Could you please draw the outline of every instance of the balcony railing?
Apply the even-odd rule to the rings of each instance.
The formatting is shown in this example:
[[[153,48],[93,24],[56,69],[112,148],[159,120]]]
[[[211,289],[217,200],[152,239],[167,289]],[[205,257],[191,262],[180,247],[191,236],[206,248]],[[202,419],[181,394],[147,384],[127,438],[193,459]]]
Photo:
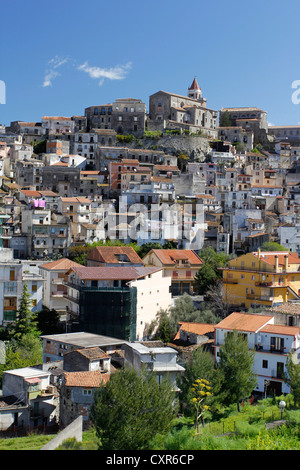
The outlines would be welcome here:
[[[223,282],[225,284],[238,284],[239,280],[238,282],[238,279],[224,279]]]

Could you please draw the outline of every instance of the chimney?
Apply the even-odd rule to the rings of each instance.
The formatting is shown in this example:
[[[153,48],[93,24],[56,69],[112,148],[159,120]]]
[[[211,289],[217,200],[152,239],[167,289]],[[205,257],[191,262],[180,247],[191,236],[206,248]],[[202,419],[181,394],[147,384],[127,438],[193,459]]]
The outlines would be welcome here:
[[[288,255],[286,255],[284,257],[285,269],[286,273],[288,270]]]
[[[279,263],[278,259],[278,255],[275,255],[275,272],[278,272]]]
[[[260,259],[261,252],[260,248],[258,248],[257,255],[258,255],[258,259]]]

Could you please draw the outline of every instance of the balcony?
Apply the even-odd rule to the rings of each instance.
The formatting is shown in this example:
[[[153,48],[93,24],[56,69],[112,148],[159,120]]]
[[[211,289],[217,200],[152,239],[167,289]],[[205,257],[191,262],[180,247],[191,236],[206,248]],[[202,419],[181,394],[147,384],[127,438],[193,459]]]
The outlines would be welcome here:
[[[238,284],[239,280],[238,282],[238,279],[224,279],[223,282],[223,284]]]
[[[62,297],[63,297],[68,300],[74,303],[79,304],[79,297],[75,297],[70,295],[66,293],[62,293]]]

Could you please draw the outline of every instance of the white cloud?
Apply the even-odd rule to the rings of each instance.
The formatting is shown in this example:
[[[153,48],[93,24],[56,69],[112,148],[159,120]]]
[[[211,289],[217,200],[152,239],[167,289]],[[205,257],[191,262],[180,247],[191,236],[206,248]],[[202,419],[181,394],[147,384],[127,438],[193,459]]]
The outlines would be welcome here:
[[[46,70],[42,87],[47,87],[52,86],[52,83],[54,79],[61,75],[56,69],[57,69],[66,63],[69,59],[67,58],[63,58],[56,55],[55,57],[48,61],[48,65],[51,66]]]
[[[114,80],[121,80],[125,78],[128,72],[131,68],[131,64],[130,62],[122,66],[118,65],[110,68],[105,68],[93,66],[88,66],[87,61],[81,65],[77,67],[78,70],[87,73],[91,78],[100,80],[98,83],[100,87],[105,79]]]
[[[52,64],[53,64],[53,68],[57,68],[59,67],[68,61],[68,59],[66,58],[61,58],[58,56],[54,56],[56,57],[52,59],[47,63]]]
[[[57,70],[68,62],[79,71],[87,73],[90,78],[98,80],[98,85],[101,86],[103,85],[105,79],[114,80],[121,80],[125,78],[131,68],[131,63],[129,62],[124,65],[117,65],[113,67],[109,68],[105,68],[96,66],[89,66],[87,61],[80,65],[76,65],[74,60],[56,55],[55,57],[48,61],[48,66],[44,76],[43,87],[47,87],[52,86],[53,80],[62,74]]]

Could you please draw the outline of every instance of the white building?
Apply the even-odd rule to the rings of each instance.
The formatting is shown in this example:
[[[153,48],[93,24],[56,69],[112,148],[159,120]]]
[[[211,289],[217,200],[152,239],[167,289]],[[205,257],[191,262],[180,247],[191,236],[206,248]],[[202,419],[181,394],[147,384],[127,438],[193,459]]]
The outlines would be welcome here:
[[[125,352],[125,364],[129,365],[139,372],[144,366],[149,371],[153,372],[156,376],[158,383],[161,383],[163,379],[169,379],[173,390],[180,391],[176,385],[177,379],[186,369],[177,363],[177,358],[178,352],[174,349],[170,347],[161,347],[153,344],[153,342],[149,343],[145,342],[133,342],[135,343],[125,344],[123,348]]]
[[[57,414],[57,395],[55,392],[55,387],[51,386],[50,380],[51,372],[45,371],[31,367],[10,370],[3,372],[3,381],[2,390],[3,394],[1,400],[10,404],[9,408],[3,413],[2,406],[0,412],[0,430],[6,430],[14,426],[21,426],[28,429],[28,426],[50,425],[56,422]]]
[[[134,340],[142,340],[148,336],[148,328],[151,322],[156,319],[157,312],[161,309],[167,310],[172,302],[170,290],[171,282],[171,277],[163,277],[163,272],[161,268],[151,267],[125,267],[121,266],[115,267],[72,267],[68,272],[68,290],[66,297],[69,302],[68,310],[71,317],[78,321],[83,330],[86,324],[95,324],[94,328],[100,328],[96,333],[117,337],[118,324],[112,324],[111,318],[115,318],[115,323],[124,324],[127,309],[131,310],[131,320],[128,320],[135,331]],[[130,300],[118,297],[121,292],[133,294]]]
[[[46,135],[55,134],[69,134],[74,132],[75,128],[75,121],[72,120],[71,117],[65,117],[57,116],[53,117],[49,116],[43,116],[42,119],[42,128]]]
[[[253,372],[257,375],[257,385],[255,392],[262,394],[265,393],[271,395],[275,392],[278,395],[290,393],[290,387],[285,383],[283,378],[285,373],[287,373],[286,364],[289,352],[292,352],[294,360],[299,364],[300,342],[300,327],[277,325],[273,316],[241,313],[233,313],[227,317],[215,326],[215,360],[219,363],[219,352],[227,334],[236,330],[244,335],[248,339],[249,350],[255,350],[255,356],[253,368]]]
[[[68,304],[68,300],[66,299],[67,289],[64,280],[66,272],[72,267],[75,266],[80,267],[81,265],[65,258],[42,264],[39,267],[41,275],[44,281],[43,298],[43,305],[51,310],[53,309],[63,315],[66,311],[66,307]]]
[[[26,284],[32,301],[32,311],[38,311],[42,309],[42,301],[43,279],[38,273],[38,266],[36,262],[23,261],[13,259],[13,249],[1,249],[0,251],[0,325],[4,326],[11,322],[16,320],[16,316],[19,306],[24,284]]]

